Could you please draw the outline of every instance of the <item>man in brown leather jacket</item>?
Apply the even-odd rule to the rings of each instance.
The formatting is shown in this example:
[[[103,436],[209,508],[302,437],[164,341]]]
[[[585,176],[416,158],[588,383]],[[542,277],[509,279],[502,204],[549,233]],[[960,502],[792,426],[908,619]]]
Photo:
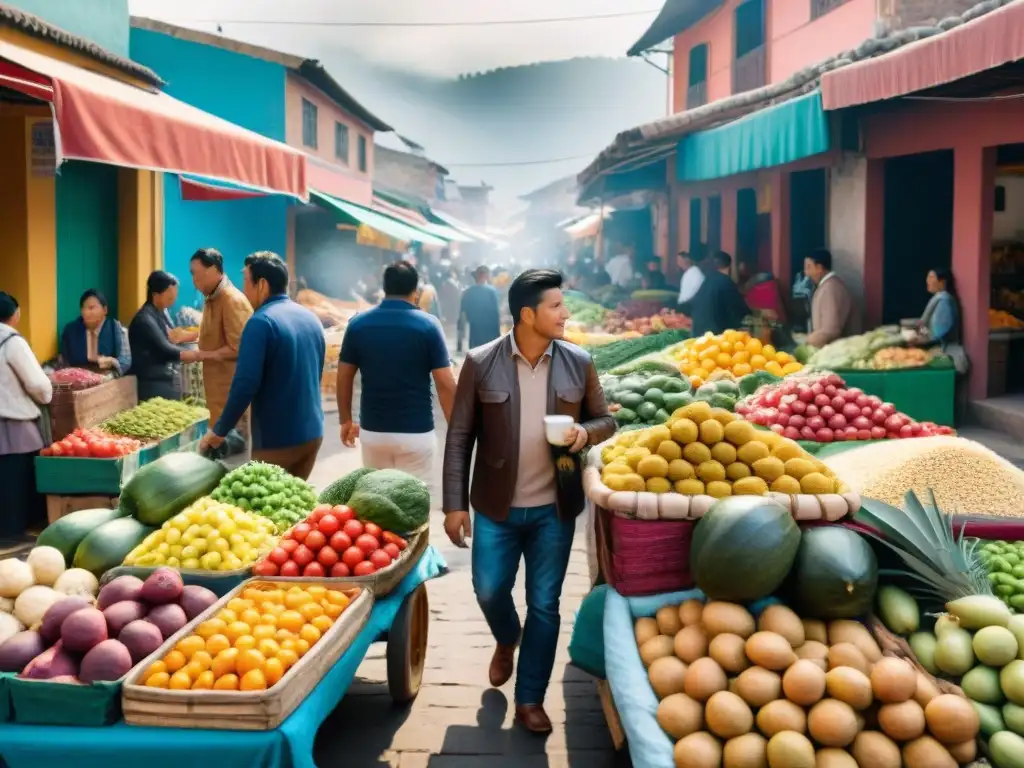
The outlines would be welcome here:
[[[519,275],[509,289],[508,302],[515,325],[513,332],[470,352],[461,371],[444,455],[443,488],[446,533],[457,546],[464,547],[471,533],[470,504],[476,512],[472,554],[472,576],[478,600],[497,643],[489,671],[491,685],[501,687],[512,677],[515,648],[521,646],[515,691],[516,717],[530,732],[547,733],[552,727],[542,705],[554,663],[559,627],[559,600],[571,550],[576,518],[583,508],[581,492],[559,492],[551,450],[545,435],[544,415],[557,414],[571,417],[575,422],[564,439],[573,453],[609,438],[615,430],[593,362],[584,350],[561,340],[569,314],[561,290],[563,275],[553,270],[533,269]],[[521,625],[511,595],[520,561],[525,558],[527,609],[525,625]],[[476,458],[470,489],[470,470],[475,446]]]

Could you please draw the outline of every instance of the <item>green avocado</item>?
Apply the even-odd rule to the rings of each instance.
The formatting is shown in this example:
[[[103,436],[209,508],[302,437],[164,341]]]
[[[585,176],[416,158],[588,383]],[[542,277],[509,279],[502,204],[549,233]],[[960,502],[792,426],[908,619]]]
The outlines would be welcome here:
[[[654,417],[654,422],[658,424],[663,424],[669,420],[670,414],[664,409],[662,408],[657,410]]]
[[[655,375],[646,380],[648,389],[655,389],[664,390],[669,380],[668,376],[660,375]]]
[[[637,414],[634,410],[624,407],[613,413],[616,422],[621,425],[634,423],[637,418]]]
[[[659,407],[649,402],[644,402],[637,408],[636,413],[639,418],[645,422],[652,423]]]
[[[731,412],[734,410],[736,403],[736,398],[722,393],[716,393],[709,398],[709,404],[714,408],[722,408]]]
[[[618,403],[624,407],[632,410],[636,410],[641,405],[645,402],[644,397],[640,394],[630,391],[622,391],[618,393]]]
[[[681,379],[668,378],[663,388],[662,386],[663,391],[667,393],[683,393],[689,391],[689,381]]]
[[[671,414],[680,408],[690,404],[693,400],[692,396],[688,393],[678,393],[666,392],[663,401],[663,408]]]
[[[656,388],[652,388],[647,390],[643,398],[645,402],[651,403],[658,407],[662,407],[664,401],[665,393],[660,389]]]

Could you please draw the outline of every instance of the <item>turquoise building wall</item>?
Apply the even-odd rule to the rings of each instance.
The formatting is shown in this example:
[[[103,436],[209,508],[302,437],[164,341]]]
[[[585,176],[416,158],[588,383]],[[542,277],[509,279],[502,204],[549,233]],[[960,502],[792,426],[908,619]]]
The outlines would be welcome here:
[[[106,49],[125,57],[129,57],[129,15],[128,0],[6,0],[8,4],[40,17],[50,23],[78,36],[86,38]]]

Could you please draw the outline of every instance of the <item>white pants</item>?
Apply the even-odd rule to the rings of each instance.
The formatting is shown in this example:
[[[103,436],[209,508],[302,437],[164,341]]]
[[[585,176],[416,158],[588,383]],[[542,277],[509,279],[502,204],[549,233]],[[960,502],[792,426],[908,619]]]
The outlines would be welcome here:
[[[437,443],[437,438],[433,431],[420,434],[384,433],[361,430],[360,437],[362,460],[364,466],[375,469],[395,468],[404,471],[426,483],[430,486],[433,482],[432,472]]]

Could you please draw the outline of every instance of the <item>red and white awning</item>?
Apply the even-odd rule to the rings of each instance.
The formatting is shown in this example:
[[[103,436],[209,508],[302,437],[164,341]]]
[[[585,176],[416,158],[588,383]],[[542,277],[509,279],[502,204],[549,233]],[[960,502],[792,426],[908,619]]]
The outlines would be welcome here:
[[[198,175],[206,178],[240,184],[255,190],[284,194],[303,200],[308,199],[306,156],[302,152],[211,115],[155,89],[138,87],[0,40],[0,85],[53,104],[58,165],[65,160],[89,161],[124,167]]]
[[[1024,58],[1024,2],[1014,2],[940,34],[911,43],[887,54],[857,62],[825,73],[821,79],[822,102],[824,110],[833,110],[895,98],[955,81]]]

